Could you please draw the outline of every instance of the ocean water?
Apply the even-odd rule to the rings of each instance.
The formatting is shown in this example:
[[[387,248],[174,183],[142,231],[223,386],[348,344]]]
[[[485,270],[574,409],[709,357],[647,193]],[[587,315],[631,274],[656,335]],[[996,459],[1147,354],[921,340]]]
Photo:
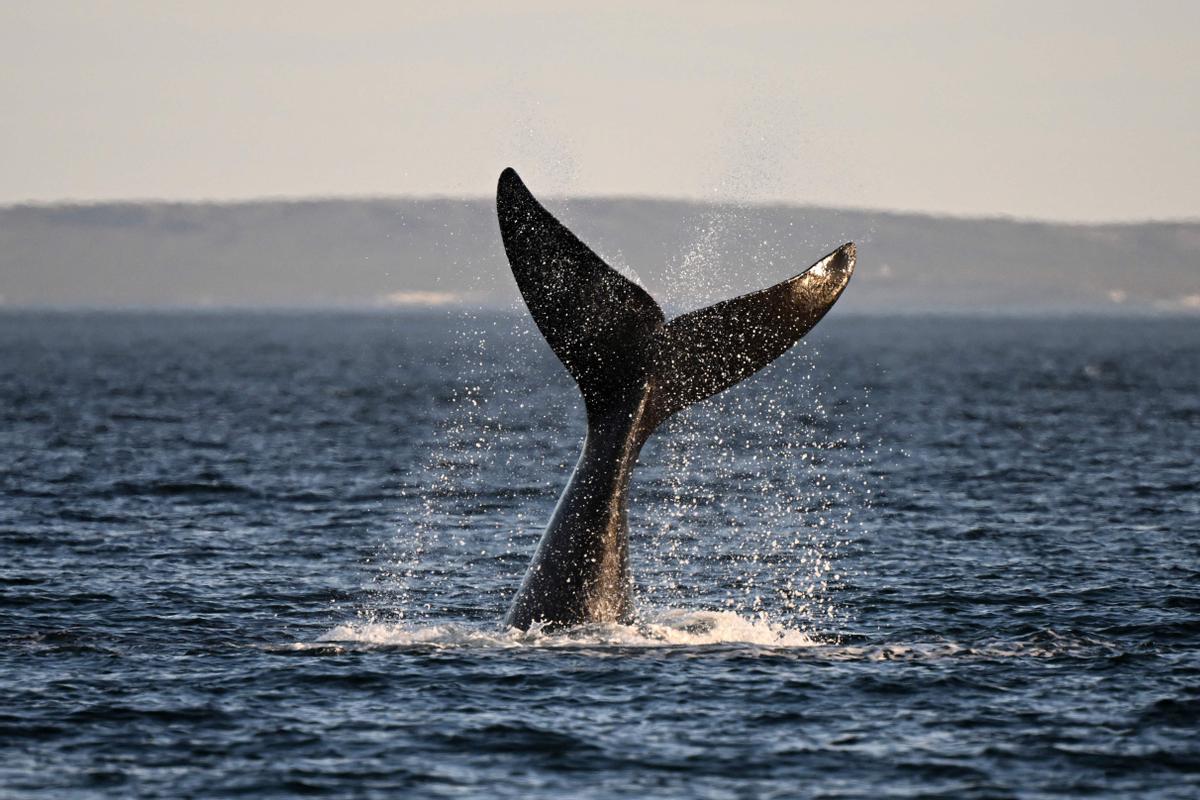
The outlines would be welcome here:
[[[581,444],[582,416],[572,384],[523,315],[3,313],[0,328],[0,796],[42,798],[295,796],[564,798],[691,797],[1197,798],[1200,784],[1200,319],[857,318],[833,313],[801,345],[756,378],[672,420],[644,450],[631,501],[632,559],[641,618],[635,626],[602,626],[556,635],[506,633],[498,625]]]

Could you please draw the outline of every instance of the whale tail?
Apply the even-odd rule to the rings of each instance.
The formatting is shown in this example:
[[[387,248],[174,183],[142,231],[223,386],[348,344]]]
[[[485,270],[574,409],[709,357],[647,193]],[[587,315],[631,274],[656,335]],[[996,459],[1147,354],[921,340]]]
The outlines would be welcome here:
[[[660,307],[646,291],[610,267],[538,202],[510,167],[499,176],[497,210],[504,247],[520,291],[542,335],[580,387],[591,427],[628,409],[630,398],[649,391],[643,425],[645,437],[673,413],[734,385],[774,361],[811,329],[835,303],[851,277],[856,257],[854,244],[845,244],[803,272],[774,286],[694,311],[667,322]]]

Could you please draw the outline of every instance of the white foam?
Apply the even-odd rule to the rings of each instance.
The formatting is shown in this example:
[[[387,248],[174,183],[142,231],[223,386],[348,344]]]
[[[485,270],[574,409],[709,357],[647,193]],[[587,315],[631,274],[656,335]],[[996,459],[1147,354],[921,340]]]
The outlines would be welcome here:
[[[815,640],[808,633],[770,621],[764,616],[746,617],[730,611],[706,611],[668,609],[647,613],[637,625],[593,624],[558,632],[505,630],[488,624],[454,623],[434,624],[411,622],[349,622],[336,626],[312,642],[299,642],[272,649],[324,653],[383,647],[506,649],[525,648],[606,650],[636,648],[689,648],[743,646],[787,652],[827,661],[925,661],[952,658],[1015,659],[1092,655],[1115,650],[1113,643],[1095,639],[1061,636],[1052,631],[1013,640],[991,640],[967,644],[942,640],[901,643],[846,644]]]
[[[527,631],[454,623],[441,624],[354,622],[338,625],[320,637],[315,643],[294,645],[293,650],[334,645],[367,646],[405,646],[509,648],[518,647],[689,647],[738,644],[777,648],[813,647],[817,644],[807,633],[773,623],[765,618],[748,618],[729,611],[696,611],[669,609],[649,614],[635,625],[605,624],[588,625],[548,635],[537,628]]]

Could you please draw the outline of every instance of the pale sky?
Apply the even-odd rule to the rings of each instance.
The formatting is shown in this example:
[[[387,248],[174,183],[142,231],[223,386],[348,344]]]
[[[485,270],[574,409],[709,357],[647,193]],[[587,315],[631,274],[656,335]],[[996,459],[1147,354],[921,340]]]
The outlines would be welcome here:
[[[0,203],[120,199],[236,199],[289,196],[489,195],[503,166],[514,165],[539,194],[668,196],[1091,221],[1200,217],[1200,2],[1160,2],[615,3],[193,2],[63,2],[4,0],[0,7]]]

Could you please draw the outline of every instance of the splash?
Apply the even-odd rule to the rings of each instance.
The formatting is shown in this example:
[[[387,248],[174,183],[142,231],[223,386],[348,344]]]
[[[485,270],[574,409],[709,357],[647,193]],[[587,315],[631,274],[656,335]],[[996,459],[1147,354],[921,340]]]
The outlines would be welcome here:
[[[844,624],[846,611],[836,604],[837,588],[848,577],[840,566],[842,549],[861,532],[859,519],[870,504],[869,472],[878,447],[862,439],[855,418],[868,408],[866,390],[848,393],[818,367],[820,328],[771,367],[731,390],[684,411],[652,439],[644,462],[665,464],[656,470],[642,467],[634,488],[633,518],[654,532],[649,541],[632,539],[640,575],[647,578],[642,594],[660,604],[679,605],[697,601],[742,614],[766,614],[787,624],[818,632]],[[683,310],[761,288],[803,268],[793,253],[815,249],[802,226],[789,223],[786,230],[763,230],[752,206],[726,205],[696,220],[693,237],[663,298],[665,304]],[[697,586],[717,587],[697,598]]]
[[[640,607],[688,609],[689,613],[730,613],[739,619],[769,618],[788,630],[822,633],[842,626],[845,614],[835,599],[846,572],[839,567],[841,550],[858,532],[858,517],[871,496],[865,480],[873,451],[842,421],[866,403],[840,390],[815,368],[813,345],[806,341],[764,375],[680,414],[650,440],[635,478],[630,505],[631,558]],[[407,624],[427,631],[469,607],[504,609],[516,588],[578,452],[584,428],[582,403],[569,377],[547,356],[540,336],[516,295],[507,313],[467,312],[458,316],[453,369],[426,461],[412,467],[404,482],[410,502],[397,527],[397,536],[381,551],[370,599],[357,611],[358,625]],[[799,230],[762,232],[750,207],[711,213],[696,222],[692,244],[684,248],[676,279],[661,298],[668,308],[692,307],[761,287],[805,266],[791,263]],[[827,402],[831,389],[841,394],[841,402]],[[732,255],[751,253],[749,263]]]
[[[744,617],[733,612],[668,609],[650,613],[634,625],[592,624],[548,635],[535,627],[529,631],[480,627],[462,623],[424,624],[402,623],[353,623],[336,626],[307,647],[318,647],[331,644],[349,647],[515,648],[526,647],[559,648],[598,647],[642,648],[746,645],[775,648],[796,648],[813,647],[818,643],[803,632],[778,625],[763,617]]]
[[[599,655],[621,655],[634,648],[649,651],[729,649],[826,662],[908,662],[1046,660],[1117,656],[1124,652],[1118,642],[1095,637],[1062,634],[1046,629],[1011,639],[1000,638],[970,642],[934,639],[905,642],[876,642],[868,644],[849,644],[817,638],[760,616],[748,617],[731,612],[661,609],[649,613],[634,625],[594,624],[548,634],[536,628],[523,631],[460,622],[430,623],[349,623],[336,626],[313,641],[268,647],[273,652],[327,655],[382,648],[425,651],[435,650],[507,650],[586,651]]]

